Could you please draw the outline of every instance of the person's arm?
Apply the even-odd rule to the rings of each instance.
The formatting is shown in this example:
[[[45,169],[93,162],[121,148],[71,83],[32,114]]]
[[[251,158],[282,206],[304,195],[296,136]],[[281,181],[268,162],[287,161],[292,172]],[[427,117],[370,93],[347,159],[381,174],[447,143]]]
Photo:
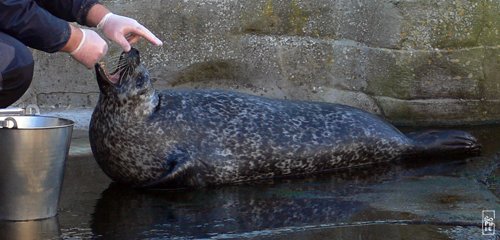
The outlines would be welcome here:
[[[30,47],[50,53],[59,51],[66,45],[71,35],[71,27],[67,22],[54,16],[42,8],[34,1],[30,1],[26,0],[22,1],[18,0],[0,0],[0,31],[9,34]]]
[[[110,11],[104,5],[100,4],[95,4],[88,12],[86,19],[87,26],[93,27],[97,27],[97,26],[101,21]]]
[[[76,22],[83,25],[91,27],[96,27],[97,23],[93,24],[89,23],[87,17],[90,11],[94,6],[98,4],[98,0],[36,0],[39,6],[45,9],[55,16],[69,22]]]
[[[107,38],[119,44],[125,51],[129,51],[131,47],[130,44],[136,43],[141,37],[158,46],[163,43],[146,28],[133,19],[126,17],[113,14],[103,5],[98,2],[98,0],[36,0],[40,5],[45,8],[53,14],[68,21],[76,21],[80,24],[92,27],[99,27]]]
[[[106,54],[107,50],[107,44],[98,34],[91,30],[81,29],[71,25],[67,22],[54,16],[50,13],[38,5],[35,1],[27,0],[0,0],[0,31],[8,34],[16,38],[28,46],[36,49],[50,53],[60,51],[70,53],[73,58],[87,67],[90,68]]]

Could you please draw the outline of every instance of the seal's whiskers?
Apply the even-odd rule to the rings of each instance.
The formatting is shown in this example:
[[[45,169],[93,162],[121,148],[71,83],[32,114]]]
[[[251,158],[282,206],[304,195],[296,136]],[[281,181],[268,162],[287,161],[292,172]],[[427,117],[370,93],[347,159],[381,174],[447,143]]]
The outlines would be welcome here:
[[[120,82],[126,77],[127,77],[131,76],[132,72],[130,66],[126,65],[124,70],[123,71],[121,75],[120,73],[119,82]]]
[[[111,66],[112,68],[110,69],[114,69],[117,70],[118,68],[122,68],[126,66],[128,64],[124,62],[123,63],[119,63]]]
[[[114,65],[110,66],[111,67],[107,69],[109,69],[114,73],[115,73],[119,70],[122,69],[127,66],[127,63],[125,62],[120,62]]]
[[[99,62],[102,66],[106,66],[107,69],[113,72],[114,72],[124,65],[126,64],[126,63],[121,54],[116,55],[110,56],[109,56]]]
[[[107,61],[117,61],[121,59],[122,59],[122,55],[120,54],[116,54],[118,55],[114,55],[107,57],[106,56]]]

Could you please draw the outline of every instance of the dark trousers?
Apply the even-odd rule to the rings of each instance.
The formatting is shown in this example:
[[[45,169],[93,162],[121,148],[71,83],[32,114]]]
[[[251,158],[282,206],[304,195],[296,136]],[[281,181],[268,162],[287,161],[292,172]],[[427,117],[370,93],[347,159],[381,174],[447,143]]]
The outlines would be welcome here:
[[[4,33],[0,32],[0,108],[4,108],[7,107],[16,101],[26,92],[29,87],[33,77],[34,64],[32,55],[29,49],[23,44],[16,39]]]

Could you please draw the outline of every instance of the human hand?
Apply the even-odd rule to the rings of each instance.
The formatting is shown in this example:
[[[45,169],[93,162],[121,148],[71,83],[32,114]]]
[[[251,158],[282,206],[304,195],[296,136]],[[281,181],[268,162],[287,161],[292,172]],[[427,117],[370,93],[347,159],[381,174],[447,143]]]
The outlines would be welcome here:
[[[108,48],[107,43],[95,32],[91,30],[85,29],[79,29],[82,31],[83,35],[77,48],[69,53],[73,58],[85,66],[89,69],[93,67],[107,52]]]
[[[138,42],[141,37],[146,39],[153,44],[157,46],[160,46],[164,43],[160,40],[146,28],[140,24],[134,19],[118,15],[111,13],[105,15],[97,26],[98,29],[102,29],[104,35],[109,39],[115,42],[121,46],[124,51],[128,52],[131,48],[131,44]]]

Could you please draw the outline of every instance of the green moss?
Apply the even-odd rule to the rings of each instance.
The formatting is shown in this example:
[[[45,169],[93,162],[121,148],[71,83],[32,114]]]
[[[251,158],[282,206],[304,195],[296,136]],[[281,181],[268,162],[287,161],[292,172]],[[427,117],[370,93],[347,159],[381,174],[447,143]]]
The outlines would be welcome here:
[[[413,112],[410,106],[406,103],[401,103],[403,104],[394,104],[389,110],[387,106],[382,106],[386,114],[386,118],[390,119],[392,121],[398,121],[410,119],[414,119]]]
[[[486,49],[483,62],[483,67],[482,71],[484,74],[484,80],[481,82],[483,87],[483,92],[480,94],[486,99],[491,99],[489,100],[497,99],[500,92],[500,48],[494,49]]]
[[[497,46],[500,41],[500,5],[498,1],[484,0],[480,2],[480,6],[481,12],[480,16],[481,28],[479,32],[478,39],[478,44],[492,46]]]
[[[191,66],[183,70],[176,80],[172,85],[175,86],[185,84],[194,83],[213,80],[219,81],[223,80],[225,81],[248,80],[246,79],[239,79],[242,77],[237,74],[243,71],[241,66],[237,64],[228,61],[220,60],[218,61],[213,61],[198,63]]]
[[[426,48],[430,46],[434,48],[449,49],[453,49],[482,46],[496,46],[500,40],[500,1],[494,0],[476,0],[444,1],[431,1],[419,0],[414,2],[409,2],[403,3],[400,7],[407,20],[402,28],[401,37],[403,38],[404,46],[412,48]]]
[[[383,69],[382,73],[377,76],[373,79],[369,80],[367,90],[371,94],[377,96],[383,96],[396,98],[401,99],[409,99],[411,96],[411,84],[415,81],[414,76],[414,63],[412,58],[409,57],[405,58],[401,58],[395,59],[390,63]]]
[[[477,38],[482,28],[479,14],[480,10],[477,8],[461,5],[461,2],[458,1],[453,3],[456,5],[450,5],[440,8],[438,12],[440,16],[438,23],[434,28],[433,34],[436,42],[435,46],[439,48],[450,48],[471,47],[477,45]]]
[[[243,33],[259,34],[257,35],[264,34],[268,34],[276,31],[280,21],[279,17],[275,14],[273,0],[267,0],[261,10],[256,12],[251,12],[244,14],[243,21]]]
[[[273,2],[273,0],[268,0],[265,4],[264,6],[263,13],[264,16],[269,17],[275,16]]]
[[[371,70],[368,82],[367,92],[373,95],[389,97],[408,100],[413,99],[448,98],[457,99],[478,99],[493,95],[500,87],[493,74],[489,74],[485,77],[483,70],[486,66],[491,66],[486,69],[498,73],[495,69],[495,64],[484,64],[485,52],[483,48],[472,48],[470,49],[443,51],[436,52],[434,51],[400,52],[392,54],[382,54],[376,58],[372,59],[373,63],[371,64],[375,70]],[[495,53],[492,53],[487,55],[493,57]],[[488,60],[490,63],[494,60]]]
[[[309,17],[305,10],[300,7],[298,0],[286,1],[281,1],[267,0],[263,5],[260,11],[246,13],[242,19],[243,23],[243,33],[277,35],[304,35],[304,29],[306,26]]]
[[[300,7],[297,2],[297,0],[292,0],[290,4],[291,14],[289,21],[292,32],[296,34],[297,35],[303,35],[304,33],[304,28],[308,20],[308,17]]]

